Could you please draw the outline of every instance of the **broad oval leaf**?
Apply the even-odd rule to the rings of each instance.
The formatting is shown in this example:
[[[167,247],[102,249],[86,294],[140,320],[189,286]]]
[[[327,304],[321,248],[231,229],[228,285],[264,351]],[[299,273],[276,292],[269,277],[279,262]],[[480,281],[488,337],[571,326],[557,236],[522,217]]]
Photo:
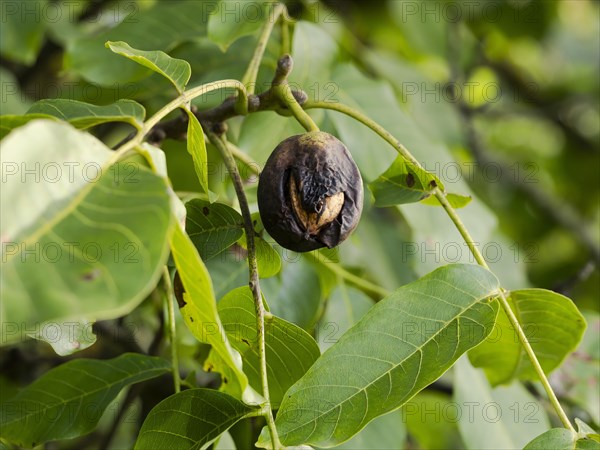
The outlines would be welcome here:
[[[144,51],[133,48],[127,43],[122,41],[114,42],[109,41],[104,45],[112,51],[156,72],[168,79],[174,86],[180,94],[183,93],[191,75],[191,68],[189,62],[179,59],[173,58],[162,51]]]
[[[0,423],[3,437],[22,446],[33,447],[52,440],[73,438],[88,433],[94,429],[106,408],[124,387],[168,373],[172,369],[168,360],[139,354],[128,353],[109,360],[83,359],[72,360],[52,369],[7,401],[2,403]]]
[[[270,390],[270,398],[273,408],[277,409],[289,387],[302,377],[320,355],[318,346],[314,339],[305,331],[299,327],[276,316],[270,316],[265,319],[265,335],[267,370]],[[260,366],[255,308],[252,294],[249,288],[245,286],[231,291],[218,302],[218,309],[223,325],[232,344],[241,353],[244,363],[244,371],[247,375],[250,383],[256,391],[261,392]]]
[[[369,188],[373,194],[375,199],[374,205],[378,207],[392,206],[393,205],[417,202],[422,200],[429,196],[431,192],[436,186],[443,190],[443,186],[438,177],[407,160],[402,156],[398,156],[391,166],[381,175],[374,181],[369,184]]]
[[[73,129],[68,123],[38,120],[17,129],[4,140],[1,153],[4,181],[0,195],[2,210],[0,221],[3,265],[0,287],[2,302],[2,344],[19,341],[45,321],[90,320],[116,318],[132,310],[155,286],[167,256],[167,237],[171,228],[171,218],[168,188],[164,179],[140,164],[125,162],[110,165],[108,161],[115,154],[92,135]]]
[[[185,109],[188,116],[187,141],[187,149],[192,157],[195,171],[199,181],[203,193],[209,193],[208,184],[208,172],[207,153],[203,130],[200,123],[191,110]]]
[[[213,203],[200,199],[193,199],[186,203],[187,216],[186,219],[186,231],[200,254],[203,260],[206,261],[221,253],[239,240],[243,233],[243,224],[241,215],[235,210],[227,205],[220,203]]]
[[[549,373],[561,364],[568,354],[575,350],[583,335],[586,327],[585,319],[571,300],[563,295],[543,289],[526,289],[511,291],[507,300],[519,321],[545,373]],[[483,368],[492,385],[506,383],[515,378],[526,380],[537,380],[537,375],[504,311],[500,311],[493,331],[484,343],[469,352],[471,363],[476,367]]]
[[[180,311],[188,328],[199,342],[208,343],[219,356],[222,362],[229,368],[232,375],[231,383],[237,386],[237,395],[249,401],[255,397],[248,385],[248,380],[242,369],[242,360],[238,352],[231,346],[218,315],[216,300],[214,295],[210,276],[196,249],[190,239],[179,226],[176,226],[171,238],[171,250],[183,292],[177,292],[178,283],[174,283]]]
[[[187,450],[204,448],[242,418],[257,414],[257,408],[245,404],[227,394],[215,390],[199,388],[186,390],[173,395],[165,399],[152,409],[144,421],[134,448],[136,450],[154,450],[158,449]]]
[[[86,129],[103,123],[112,122],[124,122],[130,124],[139,130],[142,128],[145,117],[145,110],[143,106],[133,100],[123,99],[109,105],[100,106],[74,100],[66,99],[43,99],[33,104],[28,111],[26,115],[35,114],[52,116],[70,123],[78,129]]]
[[[418,392],[443,374],[461,354],[481,342],[491,331],[498,309],[497,302],[487,300],[498,292],[498,280],[486,269],[470,265],[450,265],[439,269],[416,281],[404,286],[377,304],[335,344],[322,355],[306,374],[286,394],[275,421],[284,445],[310,444],[320,446],[333,446],[348,440],[374,418],[400,407]]]

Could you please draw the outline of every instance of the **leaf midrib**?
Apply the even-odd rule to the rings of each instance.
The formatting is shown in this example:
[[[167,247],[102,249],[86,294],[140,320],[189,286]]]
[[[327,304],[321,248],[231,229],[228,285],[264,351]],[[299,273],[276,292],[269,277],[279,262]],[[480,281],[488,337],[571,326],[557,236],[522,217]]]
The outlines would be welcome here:
[[[329,413],[338,407],[349,401],[361,392],[366,391],[369,387],[394,370],[407,360],[409,358],[420,351],[434,339],[443,331],[445,331],[449,325],[460,317],[468,310],[480,303],[481,301],[494,295],[493,292],[479,298],[473,297],[475,301],[465,308],[451,320],[445,323],[445,326],[433,335],[424,343],[420,346],[415,348],[415,350],[408,356],[398,363],[393,365],[393,367],[386,371],[364,387],[360,389],[349,397],[328,410],[315,417],[313,420],[303,423],[303,424],[289,430],[286,434],[288,435],[310,423],[317,422],[320,418]],[[314,432],[314,430],[306,440],[307,443]],[[415,384],[418,377],[415,378]],[[398,404],[398,408],[402,406]],[[428,293],[427,295],[431,297]]]
[[[108,391],[109,390],[120,383],[125,383],[130,379],[135,377],[137,375],[133,374],[124,379],[112,383],[108,383],[104,386],[98,389],[87,391],[83,394],[72,397],[66,401],[62,400],[51,405],[31,413],[19,416],[13,420],[6,422],[2,422],[3,427],[9,425],[15,422],[21,422],[32,416],[42,414],[51,409],[66,405],[71,402],[84,399],[86,397],[94,395],[104,390]],[[170,370],[167,368],[154,368],[145,371],[148,376],[153,375],[153,372],[157,372],[156,376],[163,372],[165,373]],[[17,396],[12,399],[13,403],[20,400]],[[86,375],[91,376],[91,372],[85,371]],[[111,370],[115,368],[111,366]],[[54,397],[61,398],[56,396]]]

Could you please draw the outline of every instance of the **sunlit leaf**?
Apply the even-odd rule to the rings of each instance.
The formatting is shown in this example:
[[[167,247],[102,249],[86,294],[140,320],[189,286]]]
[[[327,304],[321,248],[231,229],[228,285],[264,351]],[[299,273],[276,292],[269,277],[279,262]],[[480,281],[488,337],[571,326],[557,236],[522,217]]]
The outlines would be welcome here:
[[[172,224],[168,189],[165,180],[142,165],[131,162],[109,163],[114,153],[97,139],[63,122],[36,120],[14,131],[3,142],[1,156],[5,180],[0,194],[2,209],[0,217],[2,241],[3,269],[1,274],[2,320],[8,325],[2,327],[2,344],[19,341],[42,323],[49,321],[93,320],[114,318],[126,314],[139,304],[155,286],[167,256],[167,237]]]
[[[199,342],[210,344],[233,375],[231,381],[237,389],[237,396],[250,395],[252,392],[247,392],[248,380],[242,369],[242,361],[240,355],[230,344],[217,312],[217,306],[209,274],[196,249],[188,236],[177,226],[171,238],[171,249],[182,291],[178,292],[178,284],[177,279],[174,285],[180,311],[188,328]]]
[[[58,355],[65,356],[85,349],[96,343],[96,336],[92,329],[92,323],[85,319],[76,321],[49,322],[42,324],[37,332],[30,336],[34,338],[48,343]]]
[[[55,118],[53,116],[46,114],[27,114],[25,115],[4,115],[0,116],[0,139],[3,139],[8,133],[14,129],[24,125],[29,122],[36,119],[48,119],[52,120]]]
[[[185,110],[188,116],[187,145],[188,152],[192,157],[194,164],[194,168],[201,187],[201,192],[208,193],[208,172],[207,153],[203,130],[197,118],[190,110]]]

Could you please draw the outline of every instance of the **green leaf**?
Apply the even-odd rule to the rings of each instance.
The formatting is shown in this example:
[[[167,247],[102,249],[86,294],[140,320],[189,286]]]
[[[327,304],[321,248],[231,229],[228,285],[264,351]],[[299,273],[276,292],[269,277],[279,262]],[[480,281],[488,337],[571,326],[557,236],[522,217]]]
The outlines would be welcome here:
[[[453,401],[450,395],[436,390],[424,389],[402,407],[403,421],[406,425],[407,430],[416,448],[425,449],[461,449],[466,448],[460,436],[457,424],[458,418],[464,413],[462,408]]]
[[[109,163],[115,153],[89,134],[76,130],[67,123],[37,119],[12,132],[3,142],[1,156],[5,180],[0,195],[2,210],[0,225],[2,238],[3,268],[1,275],[2,319],[7,325],[2,327],[2,344],[18,341],[47,321],[69,321],[110,319],[126,314],[138,305],[156,285],[168,254],[167,239],[171,226],[170,200],[166,181],[142,165],[132,162]]]
[[[459,209],[464,207],[470,203],[473,197],[469,195],[467,196],[458,194],[450,193],[445,194],[446,198],[452,207],[456,209]],[[420,202],[420,203],[435,206],[441,206],[438,200],[433,196],[428,196]]]
[[[525,446],[522,450],[546,450],[550,449],[555,450],[596,450],[600,449],[600,443],[590,438],[581,437],[576,433],[564,428],[554,428],[545,432],[534,439]]]
[[[542,289],[525,289],[510,292],[508,300],[524,331],[545,373],[549,373],[561,364],[568,354],[575,350],[583,335],[586,326],[585,319],[570,299],[554,292]],[[515,378],[526,380],[537,380],[537,375],[504,311],[501,311],[492,332],[485,342],[469,353],[470,362],[476,367],[483,368],[492,385],[506,383]]]
[[[260,28],[266,20],[271,19],[268,10],[269,3],[263,3],[252,0],[220,0],[217,4],[215,9],[208,18],[207,31],[208,38],[219,46],[224,53],[231,44],[241,37],[252,34]]]
[[[138,354],[128,353],[110,360],[78,359],[70,361],[50,370],[1,406],[2,413],[0,421],[3,437],[13,442],[26,447],[34,447],[52,440],[73,438],[87,433],[93,430],[105,409],[121,390],[128,385],[157,377],[170,372],[170,363],[165,359]]]
[[[233,289],[248,284],[248,266],[245,261],[241,260],[237,249],[232,248],[220,253],[218,256],[207,261],[206,265],[212,280],[216,298],[221,298],[228,292]]]
[[[43,99],[33,104],[26,114],[40,114],[52,116],[68,122],[79,129],[86,129],[103,123],[112,122],[124,122],[130,124],[139,130],[142,128],[145,116],[145,110],[143,106],[132,100],[122,99],[110,105],[100,106],[74,100],[66,99]]]
[[[596,441],[600,442],[600,434],[586,423],[580,419],[576,417],[574,420],[579,434],[581,436],[586,436]]]
[[[260,280],[264,295],[268,300],[273,314],[297,325],[306,330],[311,330],[317,320],[322,303],[322,296],[318,273],[305,259],[298,254],[286,252],[286,261],[280,274],[276,277]]]
[[[92,329],[92,323],[85,319],[77,321],[49,322],[41,325],[39,331],[30,337],[46,342],[51,345],[54,351],[61,356],[66,356],[85,349],[96,343],[96,336]]]
[[[331,79],[331,72],[340,55],[339,47],[334,38],[319,25],[306,21],[300,21],[295,24],[292,46],[292,55],[294,59],[294,69],[290,75],[289,80],[291,86],[305,91],[311,100],[332,101],[332,95],[337,88]]]
[[[368,424],[357,434],[351,439],[334,448],[341,450],[380,450],[384,449],[389,450],[400,450],[406,448],[406,426],[400,411],[395,411],[376,418]]]
[[[550,425],[546,412],[541,403],[518,382],[509,385],[492,388],[482,372],[473,368],[467,358],[461,358],[454,367],[453,399],[455,404],[460,406],[462,414],[456,420],[467,449],[485,449],[494,450],[499,448],[514,449],[520,449],[529,441],[537,435],[548,429]]]
[[[193,199],[186,203],[187,214],[186,221],[186,231],[204,261],[208,260],[219,254],[238,241],[243,234],[242,216],[234,209],[222,203],[213,203],[200,199]]]
[[[54,120],[54,117],[46,114],[28,114],[26,115],[4,115],[0,116],[0,139],[2,139],[9,133],[14,129],[22,126],[28,123],[33,120],[38,119],[47,119]]]
[[[196,249],[188,236],[177,225],[171,239],[171,251],[184,292],[182,296],[183,302],[178,296],[180,311],[188,328],[199,342],[210,344],[233,375],[231,381],[237,388],[238,395],[249,399],[254,394],[248,390],[248,380],[242,369],[242,361],[238,352],[231,346],[218,315],[216,302],[209,274]]]
[[[365,315],[374,304],[372,300],[363,293],[355,288],[346,286],[342,281],[337,288],[332,292],[327,302],[326,309],[319,323],[317,334],[320,349],[324,351],[336,343],[345,332],[361,318]]]
[[[50,13],[44,13],[48,5],[48,0],[18,0],[9,2],[3,2],[2,9],[2,27],[0,27],[0,54],[7,59],[29,66],[33,65],[42,46],[46,25],[46,21]]]
[[[18,81],[14,74],[6,68],[0,66],[0,85],[3,86],[2,90],[3,94],[2,101],[2,111],[4,114],[11,115],[25,114],[32,102],[31,99],[26,96],[21,89]]]
[[[207,153],[203,130],[197,118],[191,111],[186,109],[188,117],[187,140],[187,149],[193,159],[195,171],[201,186],[201,192],[208,193],[208,172]]]
[[[277,416],[276,422],[282,442],[287,445],[310,444],[321,446],[333,446],[349,439],[376,417],[399,408],[418,392],[441,376],[461,354],[481,342],[490,333],[499,305],[486,299],[498,292],[498,281],[491,273],[477,266],[465,265],[450,265],[437,270],[419,280],[404,286],[377,304],[335,344],[320,357],[303,378],[288,390]]]
[[[600,424],[600,392],[597,388],[597,381],[600,377],[600,316],[597,312],[583,311],[584,317],[588,325],[585,331],[582,341],[575,351],[564,361],[552,376],[553,386],[556,390],[561,392],[563,397],[583,408],[590,416],[593,423]]]
[[[406,160],[402,156],[398,156],[390,168],[368,185],[375,198],[374,206],[381,207],[390,206],[398,204],[411,203],[420,201],[429,196],[431,192],[436,186],[443,190],[443,186],[440,180],[434,175]]]
[[[150,48],[156,50],[168,51],[185,41],[206,35],[206,6],[203,2],[189,1],[179,2],[156,2],[143,10],[138,4],[130,4],[126,11],[131,13],[117,25],[99,33],[76,40],[68,46],[65,56],[65,69],[70,69],[72,73],[78,74],[90,81],[104,86],[119,85],[144,78],[151,74],[151,71],[131,61],[121,58],[106,50],[105,45],[106,41],[123,41],[135,48]]]
[[[166,156],[162,149],[145,142],[135,148],[136,154],[123,159],[126,161],[131,158],[133,160],[139,157],[143,157],[143,163],[150,167],[152,171],[158,175],[162,176],[165,181],[168,185],[168,193],[170,198],[171,210],[178,223],[183,226],[185,225],[186,211],[185,205],[179,197],[174,191],[171,185],[171,181],[168,176]]]
[[[308,333],[297,326],[276,316],[271,316],[265,319],[265,330],[267,373],[270,390],[270,398],[273,408],[277,409],[289,387],[302,377],[320,355],[319,349],[315,341]],[[256,391],[261,392],[260,363],[258,351],[258,338],[256,324],[256,315],[253,297],[250,289],[246,286],[231,291],[218,302],[218,309],[223,325],[232,344],[241,354],[244,361],[244,371],[248,376],[249,382]]]
[[[275,115],[268,111],[251,114],[244,118],[241,127],[238,142],[238,146],[254,159],[262,168],[273,150],[282,140],[293,135],[302,134],[305,130],[297,122],[286,117]]]
[[[267,242],[258,236],[254,237],[258,270],[260,278],[270,278],[277,274],[281,269],[281,258],[278,252]],[[239,239],[239,244],[245,249],[247,249],[247,242],[246,242],[245,234]]]
[[[206,448],[207,444],[211,443],[234,424],[243,418],[257,413],[257,408],[249,406],[226,394],[215,390],[199,388],[186,390],[166,398],[153,408],[145,419],[135,444],[134,450],[151,450],[162,449],[181,450]]]
[[[104,45],[112,51],[129,59],[160,74],[169,80],[175,87],[180,94],[182,94],[191,76],[191,68],[188,62],[180,59],[176,59],[171,57],[162,51],[144,51],[133,48],[127,43],[122,41],[114,42],[109,41]]]

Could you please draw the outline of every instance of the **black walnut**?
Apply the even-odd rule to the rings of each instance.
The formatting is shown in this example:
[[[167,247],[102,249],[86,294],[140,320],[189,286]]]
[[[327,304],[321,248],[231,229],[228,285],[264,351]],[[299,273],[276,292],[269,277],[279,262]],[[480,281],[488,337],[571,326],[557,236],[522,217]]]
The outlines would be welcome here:
[[[298,252],[305,252],[324,247],[332,248],[344,241],[357,226],[362,211],[363,201],[363,186],[359,171],[349,152],[342,142],[328,133],[318,131],[290,137],[280,143],[271,154],[260,176],[258,190],[258,202],[261,218],[267,232],[283,247]]]

